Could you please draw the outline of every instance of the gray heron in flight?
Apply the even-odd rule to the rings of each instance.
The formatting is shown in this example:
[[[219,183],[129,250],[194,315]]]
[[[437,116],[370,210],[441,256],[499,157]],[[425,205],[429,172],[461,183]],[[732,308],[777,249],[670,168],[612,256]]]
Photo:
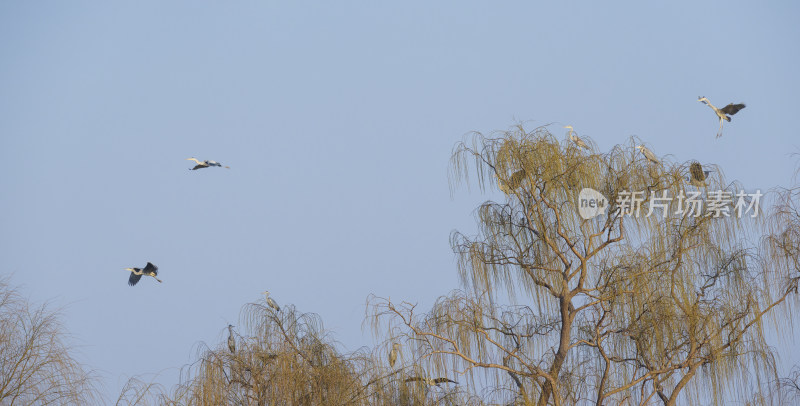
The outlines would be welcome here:
[[[232,354],[234,354],[236,349],[236,345],[233,330],[231,329],[235,326],[229,324],[228,326],[229,334],[227,341],[228,348]]]
[[[441,377],[437,378],[412,377],[411,377],[405,379],[405,383],[412,382],[422,382],[428,385],[433,386],[437,386],[443,383],[450,383],[459,384],[456,381]]]
[[[575,134],[572,126],[568,125],[563,127],[569,130],[568,135],[570,140],[579,147],[586,149],[590,148],[586,143],[577,136]]]
[[[263,293],[265,296],[265,300],[268,306],[278,312],[281,310],[279,305],[270,297],[270,292],[268,291],[264,291]]]
[[[526,176],[526,170],[522,169],[512,174],[509,180],[504,180],[497,175],[497,172],[495,175],[498,180],[498,186],[500,190],[509,195],[515,190],[520,187]]]
[[[730,116],[734,115],[742,109],[746,107],[746,105],[742,103],[737,104],[731,103],[721,109],[719,109],[710,103],[710,101],[704,96],[698,97],[698,101],[703,103],[709,106],[716,114],[719,118],[719,128],[718,132],[716,136],[717,138],[721,137],[722,133],[723,126],[724,120],[729,122],[733,119]]]
[[[143,269],[137,268],[126,268],[124,269],[131,272],[128,283],[131,287],[137,284],[143,275],[151,276],[159,282],[163,282],[157,278],[158,271],[158,267],[149,262],[148,261],[146,265]]]
[[[706,187],[706,180],[709,175],[711,171],[709,170],[704,170],[701,164],[697,162],[693,162],[690,166],[690,175],[686,178],[689,183],[694,186],[699,187]]]
[[[642,145],[637,145],[639,146],[635,146],[635,148],[640,150],[647,160],[651,162],[656,164],[660,163],[660,162],[654,153],[644,146]]]
[[[394,343],[388,357],[390,367],[392,367],[395,365],[398,355],[398,351],[400,347],[400,343]]]
[[[191,167],[190,170],[196,170],[206,168],[213,166],[218,167],[223,167],[223,165],[222,164],[215,161],[209,160],[201,161],[197,159],[192,157],[193,158],[188,158],[185,160],[191,160],[196,162],[196,167],[195,165],[192,169]],[[225,168],[230,169],[230,167],[228,166],[224,166]]]

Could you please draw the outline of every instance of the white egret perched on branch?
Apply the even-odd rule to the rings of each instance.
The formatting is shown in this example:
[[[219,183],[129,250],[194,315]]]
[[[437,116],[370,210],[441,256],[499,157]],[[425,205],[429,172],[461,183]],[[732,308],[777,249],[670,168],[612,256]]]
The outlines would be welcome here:
[[[720,125],[719,130],[716,136],[717,138],[721,137],[722,133],[723,126],[724,120],[729,122],[733,119],[729,116],[735,115],[737,112],[746,107],[746,105],[742,103],[736,104],[731,103],[721,109],[716,108],[706,97],[700,96],[697,100],[709,106],[716,114],[719,118]]]
[[[642,145],[639,145],[634,147],[642,152],[646,159],[653,163],[657,164],[660,163],[660,162],[654,153]]]
[[[569,139],[579,147],[586,149],[589,149],[589,146],[582,140],[577,136],[574,134],[573,127],[569,125],[562,128],[566,128],[570,131],[568,133]]]
[[[265,300],[268,306],[275,310],[275,311],[280,312],[280,306],[271,298],[270,297],[270,292],[268,291],[263,291],[265,292],[261,292],[265,295]]]
[[[703,170],[702,165],[697,162],[693,162],[690,166],[690,175],[686,178],[689,183],[694,186],[699,187],[706,187],[706,182],[705,182],[711,171],[709,170]]]
[[[229,324],[228,326],[229,332],[229,336],[227,342],[228,347],[231,353],[234,354],[236,349],[235,345],[236,345],[234,336],[232,328],[235,326]]]
[[[411,382],[422,382],[428,385],[434,386],[435,385],[437,386],[442,383],[450,383],[459,384],[456,381],[441,377],[439,378],[434,378],[414,377],[410,377],[404,380],[406,383]]]
[[[195,165],[192,169],[191,167],[190,170],[195,170],[205,168],[207,168],[211,166],[219,167],[223,167],[223,165],[222,164],[215,161],[209,160],[201,161],[195,158],[188,158],[185,160],[191,160],[196,162],[196,167]],[[224,166],[225,168],[230,169],[230,167],[228,166]]]
[[[129,278],[128,285],[133,286],[137,284],[143,275],[150,276],[154,278],[159,282],[163,282],[157,278],[158,271],[158,267],[149,262],[148,261],[146,265],[143,269],[137,268],[125,268],[125,270],[132,272]]]
[[[390,367],[393,367],[396,362],[398,355],[398,351],[400,347],[400,343],[394,343],[388,357]]]

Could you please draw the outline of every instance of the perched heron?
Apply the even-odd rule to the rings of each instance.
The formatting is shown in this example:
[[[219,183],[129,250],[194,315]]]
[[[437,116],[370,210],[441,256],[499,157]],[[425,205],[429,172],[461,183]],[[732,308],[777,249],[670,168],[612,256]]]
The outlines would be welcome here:
[[[730,116],[734,115],[742,109],[746,107],[746,105],[742,103],[736,104],[731,103],[721,109],[715,108],[705,96],[698,97],[698,101],[703,103],[709,106],[716,114],[719,118],[719,124],[720,124],[718,132],[716,136],[717,138],[721,137],[722,133],[723,126],[724,120],[729,122],[733,119]]]
[[[388,357],[390,367],[392,367],[395,365],[398,355],[398,351],[400,347],[400,343],[394,343]]]
[[[191,160],[196,162],[196,167],[195,165],[192,169],[191,167],[190,170],[195,170],[205,168],[207,168],[211,166],[219,167],[223,167],[223,165],[222,164],[215,161],[209,160],[201,161],[197,159],[192,157],[193,158],[188,158],[185,160]],[[230,167],[228,166],[224,166],[225,168],[230,169]]]
[[[411,377],[405,379],[405,383],[412,382],[422,382],[428,385],[434,386],[434,385],[438,386],[439,384],[446,383],[451,383],[458,384],[458,382],[443,377],[437,378],[412,377]]]
[[[132,272],[129,278],[128,285],[133,286],[137,284],[143,275],[150,276],[154,278],[159,282],[163,282],[157,278],[158,271],[158,267],[149,262],[148,261],[146,265],[143,269],[137,268],[125,268],[125,270]]]
[[[568,133],[569,139],[579,147],[586,149],[590,148],[586,143],[577,136],[574,134],[573,127],[569,125],[562,128],[566,128],[570,131]]]
[[[232,354],[234,354],[236,349],[236,345],[233,330],[231,329],[235,326],[229,324],[228,326],[229,332],[229,336],[227,340],[228,349],[229,349]]]
[[[706,182],[705,182],[711,171],[709,170],[703,170],[702,165],[697,162],[693,162],[690,166],[690,175],[685,179],[692,185],[698,187],[706,187]]]
[[[515,190],[520,187],[526,176],[526,171],[523,169],[515,172],[511,175],[510,179],[506,181],[502,179],[496,174],[495,175],[498,180],[498,188],[506,194],[511,194]]]
[[[642,145],[641,145],[634,147],[637,149],[641,150],[646,159],[653,163],[657,164],[660,163],[660,162],[654,153]]]
[[[263,293],[265,296],[265,300],[268,306],[275,310],[275,311],[280,312],[280,307],[270,296],[270,292],[268,291],[264,291]]]

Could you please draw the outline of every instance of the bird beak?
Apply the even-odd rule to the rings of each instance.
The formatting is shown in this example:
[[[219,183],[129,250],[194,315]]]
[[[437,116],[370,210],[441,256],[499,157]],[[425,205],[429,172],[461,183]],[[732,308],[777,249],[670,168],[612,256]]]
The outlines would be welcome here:
[[[132,271],[134,269],[130,268],[125,268],[124,270],[128,271]]]

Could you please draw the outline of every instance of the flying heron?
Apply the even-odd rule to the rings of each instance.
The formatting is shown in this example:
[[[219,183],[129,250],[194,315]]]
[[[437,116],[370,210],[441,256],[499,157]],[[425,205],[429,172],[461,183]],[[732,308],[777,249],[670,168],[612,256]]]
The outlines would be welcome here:
[[[721,109],[715,108],[705,96],[698,97],[698,101],[703,103],[709,106],[716,114],[719,118],[719,130],[716,136],[717,138],[721,137],[722,133],[723,126],[724,120],[729,122],[733,119],[730,116],[734,115],[742,109],[746,107],[746,105],[742,103],[736,104],[731,103]]]
[[[511,175],[510,179],[506,181],[502,179],[495,173],[498,180],[498,188],[506,194],[510,194],[519,187],[524,180],[526,176],[526,171],[523,169],[515,172]]]
[[[656,164],[660,163],[660,162],[654,153],[642,145],[641,145],[634,147],[637,149],[641,150],[641,151],[647,160],[651,162]]]
[[[706,187],[706,180],[709,175],[711,171],[709,170],[704,170],[701,164],[697,162],[693,162],[690,166],[690,175],[686,178],[689,183],[694,186],[699,187]]]
[[[444,383],[451,383],[458,384],[458,382],[443,377],[435,378],[414,377],[410,377],[404,380],[406,383],[411,382],[422,382],[426,384],[432,386],[437,385]]]
[[[574,134],[573,127],[569,125],[562,128],[566,128],[570,131],[568,133],[569,139],[579,147],[586,149],[590,148],[586,143],[577,136]]]
[[[234,354],[236,349],[235,344],[235,340],[232,329],[234,326],[229,324],[228,326],[229,332],[229,336],[227,340],[228,349],[229,349],[232,354]]]
[[[223,165],[222,164],[215,161],[209,160],[201,161],[197,159],[192,157],[193,158],[188,158],[185,160],[191,160],[196,162],[196,167],[195,165],[192,169],[191,167],[190,170],[195,170],[200,169],[207,168],[211,166],[219,167],[223,167]],[[230,167],[228,166],[224,166],[225,168],[230,169]]]
[[[151,276],[159,282],[163,282],[157,278],[158,271],[158,267],[149,262],[148,261],[146,265],[143,269],[137,268],[125,268],[125,270],[132,272],[129,278],[128,285],[133,286],[137,284],[143,275]]]
[[[388,357],[390,367],[393,367],[396,362],[398,355],[398,351],[400,347],[400,343],[394,343]]]
[[[280,312],[280,307],[270,296],[270,292],[268,291],[264,291],[263,293],[265,296],[265,300],[268,306],[275,310],[275,311]]]

